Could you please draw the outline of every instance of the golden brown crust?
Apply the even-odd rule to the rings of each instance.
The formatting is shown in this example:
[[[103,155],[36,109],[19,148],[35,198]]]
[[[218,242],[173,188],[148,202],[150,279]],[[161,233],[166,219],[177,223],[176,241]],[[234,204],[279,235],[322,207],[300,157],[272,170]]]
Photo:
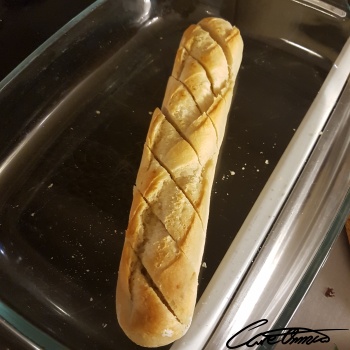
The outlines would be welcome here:
[[[218,95],[226,85],[226,84],[229,79],[229,73],[227,60],[223,51],[222,47],[215,42],[208,32],[204,30],[198,25],[192,25],[185,31],[179,46],[185,48],[187,52],[202,65],[207,73],[209,80],[211,81],[212,89],[215,95]]]
[[[198,215],[198,218],[205,227],[208,216],[208,204],[207,195],[210,194],[212,181],[208,180],[207,171],[209,164],[205,168],[200,164],[196,153],[189,143],[181,137],[174,127],[170,124],[160,110],[157,108],[153,114],[146,140],[147,147],[152,150],[153,155],[164,169],[166,170],[192,206]]]
[[[141,265],[127,241],[123,250],[120,266],[118,280],[116,300],[118,321],[122,327],[127,336],[138,345],[150,347],[156,347],[168,344],[174,341],[183,335],[187,331],[188,325],[181,324],[178,320],[167,308],[147,281],[146,277],[141,272]],[[131,274],[131,267],[135,268]],[[145,305],[147,305],[147,312],[145,312]]]
[[[181,135],[194,149],[198,157],[199,161],[202,165],[218,151],[217,144],[217,134],[213,123],[205,112],[202,114],[192,96],[183,83],[170,76],[168,82],[162,107],[162,111],[170,123],[178,130]]]
[[[231,81],[235,79],[242,57],[243,46],[243,42],[239,32],[238,28],[234,27],[232,28],[230,24],[218,18],[209,17],[201,20],[198,25],[209,33],[214,40],[221,46],[225,54],[228,64],[230,71],[231,77]]]
[[[117,312],[119,324],[131,340],[142,346],[153,347],[169,344],[183,335],[190,325],[195,306],[199,271],[204,248],[206,230],[209,214],[210,197],[219,151],[224,135],[227,117],[231,102],[234,84],[241,59],[243,44],[238,30],[222,19],[208,18],[190,27],[185,31],[175,58],[172,74],[168,81],[161,110],[156,108],[152,116],[136,181],[119,271],[117,290]]]
[[[145,146],[138,175],[136,181],[136,186],[147,204],[163,225],[168,233],[187,257],[192,264],[194,270],[198,269],[198,263],[201,259],[201,255],[202,251],[195,242],[202,241],[205,235],[202,223],[197,213],[188,199],[163,167],[158,162],[153,156],[147,146]]]
[[[199,109],[202,113],[206,112],[214,101],[214,97],[212,92],[211,85],[206,72],[204,68],[198,61],[188,54],[184,48],[180,48],[176,57],[176,62],[173,69],[173,77],[182,82],[186,87],[191,94]]]

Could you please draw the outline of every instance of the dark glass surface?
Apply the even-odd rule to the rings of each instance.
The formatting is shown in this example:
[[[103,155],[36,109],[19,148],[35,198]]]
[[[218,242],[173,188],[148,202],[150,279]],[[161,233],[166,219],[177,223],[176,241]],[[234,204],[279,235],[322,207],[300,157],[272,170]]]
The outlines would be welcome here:
[[[0,4],[0,81],[34,50],[59,29],[80,12],[95,1],[93,0],[2,0]]]
[[[39,328],[71,349],[138,349],[124,335],[118,325],[115,314],[115,290],[118,266],[132,197],[132,191],[152,110],[161,104],[166,84],[182,32],[190,24],[207,15],[223,16],[239,27],[245,44],[244,55],[214,185],[204,260],[208,266],[201,271],[199,290],[200,296],[305,114],[349,34],[349,22],[320,12],[292,1],[260,1],[244,1],[204,2],[161,1],[155,2],[105,1],[54,42],[0,90],[0,299]]]

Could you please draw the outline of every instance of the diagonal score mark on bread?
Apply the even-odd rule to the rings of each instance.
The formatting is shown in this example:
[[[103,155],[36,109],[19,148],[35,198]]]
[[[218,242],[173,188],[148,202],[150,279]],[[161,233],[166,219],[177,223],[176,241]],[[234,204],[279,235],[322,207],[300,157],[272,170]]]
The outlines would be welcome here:
[[[218,133],[215,125],[207,112],[214,103],[214,96],[211,88],[211,84],[204,69],[201,64],[190,55],[183,55],[181,52],[185,49],[180,48],[176,56],[175,60],[181,68],[176,71],[178,72],[173,72],[172,77],[182,84],[187,90],[196,104],[198,109],[201,113],[200,119],[207,119],[211,122],[216,134],[216,145],[219,149]]]
[[[200,206],[198,206],[192,201],[190,197],[188,197],[186,192],[184,188],[181,185],[181,179],[180,179],[173,175],[173,174],[167,166],[166,164],[161,161],[153,151],[149,147],[149,150],[154,158],[159,164],[169,175],[171,179],[175,184],[177,188],[181,191],[188,201],[197,214],[199,219],[201,222],[203,229],[204,227],[200,213],[198,212],[198,208],[200,208]],[[188,182],[186,181],[182,181],[186,183]]]
[[[142,158],[139,173],[143,176],[137,176],[136,183],[136,187],[145,199],[151,208],[153,213],[158,217],[165,227],[168,233],[177,243],[180,248],[190,260],[193,266],[199,267],[201,257],[201,251],[197,252],[196,242],[201,241],[205,235],[202,222],[190,202],[173,180],[165,169],[158,163],[146,145]]]
[[[188,298],[187,293],[192,288],[197,288],[197,281],[196,277],[198,272],[194,270],[193,263],[183,252],[178,246],[178,242],[171,237],[164,225],[155,214],[139,192],[135,189],[134,193],[135,203],[132,207],[130,225],[126,233],[126,241],[132,248],[152,282],[151,287],[155,289],[156,293],[162,300],[166,300],[167,306],[181,323],[187,324],[191,318],[191,314],[188,310],[189,302],[193,304],[195,299]],[[181,271],[177,271],[179,265],[185,268]],[[175,295],[172,290],[178,290]],[[186,275],[186,281],[182,280]],[[132,285],[129,292],[132,293]],[[137,235],[133,234],[136,230]]]
[[[169,344],[183,335],[190,325],[195,305],[201,261],[203,255],[209,212],[210,197],[220,148],[223,140],[236,77],[242,58],[243,43],[238,30],[223,19],[207,18],[188,28],[184,33],[177,52],[172,73],[169,78],[161,108],[154,111],[147,135],[136,181],[118,276],[116,305],[119,324],[130,339],[141,346],[154,347]]]
[[[208,32],[204,30],[198,25],[191,25],[185,32],[180,42],[180,46],[186,49],[188,53],[202,65],[207,73],[209,79],[211,83],[214,94],[217,96],[225,87],[229,78],[229,71],[226,57],[220,45],[212,38]]]
[[[219,18],[209,17],[201,20],[198,24],[202,29],[209,33],[209,34],[218,44],[222,49],[226,58],[228,66],[229,78],[226,86],[223,91],[221,91],[220,95],[226,103],[219,106],[219,109],[223,108],[219,114],[222,113],[228,115],[232,100],[232,93],[238,72],[242,59],[243,44],[239,29],[231,26],[230,22],[223,21]],[[220,128],[223,124],[213,119],[218,115],[214,114],[212,119],[215,125],[218,125],[221,130],[219,131],[221,143],[224,135],[224,131],[222,127]]]
[[[152,208],[152,204],[148,202],[147,198],[145,198],[135,186],[135,190],[139,193],[135,196],[140,195],[141,197],[140,201],[142,200],[146,203],[147,207],[145,210],[149,210],[148,214],[155,217],[163,227],[162,230],[167,233],[168,237],[169,243],[172,239],[172,244],[176,247],[176,251],[181,251],[181,253],[185,255],[195,271],[197,271],[198,267],[198,260],[200,259],[199,252],[197,255],[197,260],[193,254],[193,244],[199,237],[194,235],[189,231],[179,240],[171,234],[172,230],[169,232],[166,227],[164,222],[163,222],[161,217],[158,216],[156,212],[154,212]],[[146,240],[142,244],[143,248],[148,241],[147,234],[144,238]],[[196,235],[201,231],[197,230]],[[197,227],[194,224],[193,227]],[[164,267],[164,262],[162,264]],[[169,240],[170,236],[171,240]]]
[[[242,57],[242,42],[239,30],[228,23],[218,18],[205,18],[196,25],[190,26],[187,31],[197,34],[195,38],[188,39],[186,35],[184,35],[177,53],[172,73],[173,76],[183,82],[188,88],[193,96],[200,95],[196,91],[203,91],[203,85],[204,89],[202,100],[204,97],[208,107],[206,112],[215,127],[218,139],[219,146],[224,138],[225,125],[222,121],[222,115],[227,115],[231,104],[232,96],[232,92],[238,70]],[[213,62],[217,62],[216,67],[222,70],[221,74],[215,75],[210,73]],[[196,102],[201,105],[200,98],[196,98]],[[197,64],[193,70],[194,60]],[[200,67],[203,72],[199,75]],[[208,86],[208,82],[211,86],[209,91]],[[221,67],[227,67],[227,71],[224,69]],[[212,91],[212,96],[208,93]],[[191,69],[187,66],[192,65]]]
[[[137,283],[139,283],[138,278],[142,275],[143,283],[150,289],[154,292],[159,299],[162,304],[166,307],[179,323],[182,323],[177,317],[174,311],[164,297],[156,284],[152,279],[150,275],[145,267],[142,262],[139,251],[135,251],[131,245],[126,249],[130,249],[130,254],[133,254],[133,261],[130,265],[131,267],[129,275],[129,286],[130,300],[134,301],[137,300],[134,295],[134,293],[137,288]]]
[[[160,346],[159,336],[167,342],[172,342],[177,338],[179,333],[183,335],[184,329],[188,329],[188,323],[185,325],[181,323],[168,303],[164,299],[159,291],[155,290],[148,273],[146,274],[139,258],[127,241],[122,253],[121,262],[121,266],[119,272],[119,278],[124,281],[128,281],[128,283],[118,284],[117,295],[117,308],[118,312],[124,315],[124,322],[128,323],[129,327],[124,329],[127,335],[131,338],[137,340],[138,344],[151,347]],[[147,312],[144,312],[144,305],[147,305]],[[191,305],[186,305],[191,309]]]
[[[189,92],[180,81],[171,76],[170,75],[167,85],[166,90],[161,109],[168,122],[171,123],[181,136],[183,138],[189,143],[196,153],[199,161],[202,165],[203,160],[200,153],[200,149],[196,148],[195,140],[188,131],[189,126],[198,119],[201,114],[196,103]]]
[[[210,139],[210,135],[203,135],[198,131],[209,133],[213,127],[215,133],[218,147],[223,137],[220,123],[215,123],[217,111],[220,111],[225,102],[221,100],[220,93],[224,91],[227,86],[229,76],[229,72],[226,58],[222,49],[211,36],[197,25],[192,25],[186,30],[180,43],[180,47],[176,55],[173,70],[167,86],[165,96],[163,101],[162,110],[171,123],[177,126],[196,151],[202,164],[214,154],[202,154],[201,141],[203,137]],[[203,123],[207,124],[205,128],[197,128],[196,124]],[[195,134],[188,126],[195,128]],[[197,106],[197,110],[193,112],[194,106]],[[192,118],[186,118],[189,114]],[[186,124],[182,121],[185,120]]]
[[[206,110],[208,110],[212,105],[213,104],[208,102],[210,101],[206,101],[201,100],[196,92],[197,90],[201,89],[201,83],[198,79],[194,78],[195,82],[194,84],[189,84],[189,81],[185,82],[181,80],[183,78],[177,79],[172,76],[175,80],[177,80],[179,84],[183,85],[183,86],[188,92],[190,94],[198,109],[201,113],[197,118],[197,120],[202,120],[202,122],[205,120],[211,122],[212,126],[214,129],[216,136],[216,146],[219,147],[218,139],[218,135],[215,124],[213,122],[209,115],[207,114]],[[203,111],[203,102],[209,105],[207,109]],[[194,121],[193,125],[195,125],[196,121]],[[205,100],[208,100],[208,98],[205,98]],[[190,76],[193,77],[193,75]],[[201,106],[202,103],[202,108]]]
[[[190,54],[185,48],[181,47],[177,52],[175,59],[176,63],[173,70],[172,75],[174,78],[182,82],[188,89],[191,93],[199,108],[202,113],[206,112],[213,103],[214,101],[214,94],[212,90],[212,86],[207,73],[205,69],[201,63],[190,55]]]
[[[212,161],[208,161],[203,167],[199,162],[196,154],[193,149],[186,140],[184,140],[174,127],[167,120],[160,110],[156,109],[153,114],[150,124],[149,130],[146,139],[146,144],[160,164],[165,168],[177,185],[188,199],[198,214],[205,228],[209,210],[209,199],[212,180],[208,174],[213,172],[212,167],[215,167]],[[167,137],[162,136],[167,134]]]
[[[216,131],[206,114],[202,114],[198,108],[196,103],[193,99],[192,96],[184,86],[182,82],[170,76],[167,86],[162,106],[162,112],[167,119],[176,129],[179,133],[193,148],[198,156],[199,162],[203,165],[217,153],[217,142],[216,144],[217,135]],[[211,140],[207,143],[207,147],[201,147],[204,139]],[[210,141],[214,139],[214,143]]]
[[[229,74],[231,79],[235,80],[238,72],[242,57],[242,42],[238,28],[232,26],[227,22],[223,21],[219,18],[209,17],[201,20],[198,24],[203,30],[207,31],[212,38],[220,45],[225,55],[228,64],[229,70]]]

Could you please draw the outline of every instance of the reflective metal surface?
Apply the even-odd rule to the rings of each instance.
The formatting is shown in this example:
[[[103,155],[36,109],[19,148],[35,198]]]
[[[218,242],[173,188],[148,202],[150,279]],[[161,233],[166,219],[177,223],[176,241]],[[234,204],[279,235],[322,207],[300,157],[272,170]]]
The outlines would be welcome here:
[[[344,18],[347,16],[347,10],[348,4],[346,4],[346,1],[341,2],[339,1],[328,2],[320,0],[302,0],[304,1],[293,0],[307,6],[310,6],[325,12],[327,14],[339,17]]]
[[[237,345],[246,343],[250,339],[264,331],[272,329],[311,265],[322,244],[327,238],[327,233],[333,235],[339,233],[340,228],[335,232],[329,232],[331,225],[348,193],[350,186],[350,82],[348,82],[329,121],[326,126],[317,145],[282,211],[247,276],[235,296],[215,333],[204,349],[227,349],[226,342],[231,336],[236,335],[230,344],[233,348]],[[240,330],[261,319],[267,319],[269,323],[239,334]],[[258,349],[264,337],[258,337],[251,348]],[[327,250],[323,249],[323,259],[328,254],[329,245]],[[305,294],[309,285],[304,284],[303,289]],[[344,222],[350,207],[344,213]],[[334,241],[334,235],[330,242]]]

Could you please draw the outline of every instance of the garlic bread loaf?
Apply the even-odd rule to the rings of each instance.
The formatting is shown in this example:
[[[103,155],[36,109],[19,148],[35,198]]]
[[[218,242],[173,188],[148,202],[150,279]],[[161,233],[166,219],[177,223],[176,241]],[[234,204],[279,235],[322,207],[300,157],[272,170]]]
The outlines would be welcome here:
[[[184,335],[191,323],[197,296],[198,278],[204,248],[209,212],[210,198],[219,151],[223,139],[235,82],[242,58],[243,44],[239,30],[221,18],[205,18],[195,25],[191,25],[184,33],[176,55],[172,73],[169,78],[161,108],[156,108],[152,117],[144,146],[142,157],[133,192],[133,198],[119,270],[116,297],[117,316],[120,326],[132,341],[144,347],[156,347],[168,344]]]

